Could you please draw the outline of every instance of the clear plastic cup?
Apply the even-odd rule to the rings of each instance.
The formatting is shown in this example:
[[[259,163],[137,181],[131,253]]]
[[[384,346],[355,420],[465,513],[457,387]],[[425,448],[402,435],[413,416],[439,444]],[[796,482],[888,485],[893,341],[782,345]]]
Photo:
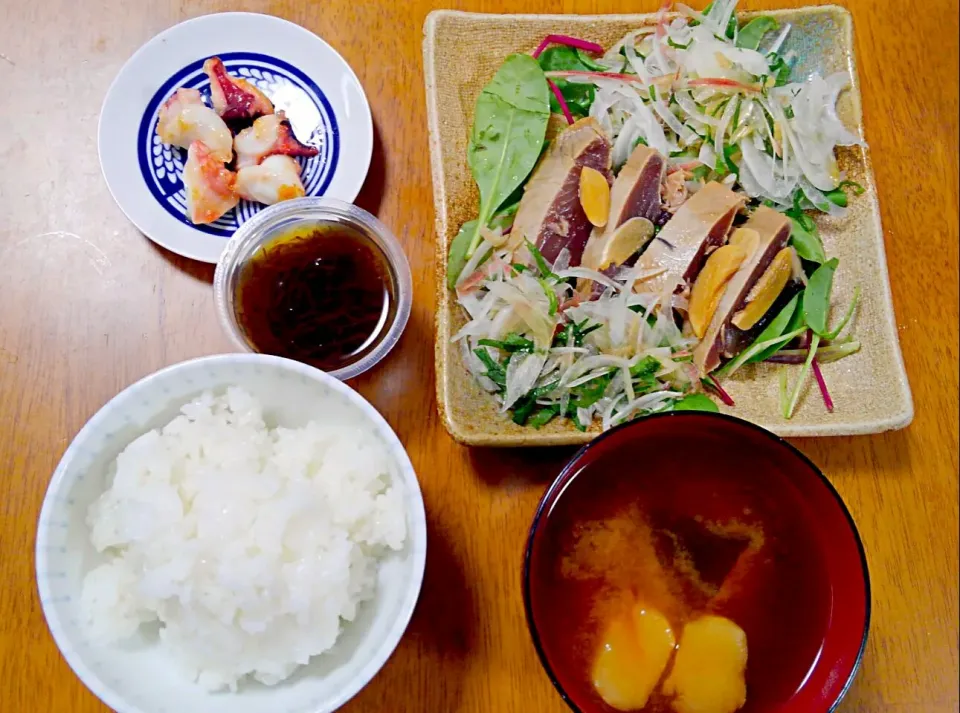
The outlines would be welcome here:
[[[369,212],[341,200],[325,197],[305,197],[279,203],[262,210],[240,227],[228,243],[217,264],[213,286],[217,311],[221,324],[237,347],[248,352],[260,351],[247,337],[237,318],[235,301],[239,280],[245,266],[261,247],[287,231],[300,225],[340,224],[357,231],[369,238],[384,254],[394,279],[396,310],[384,336],[374,348],[355,361],[328,372],[341,380],[352,378],[368,370],[384,358],[397,342],[408,321],[412,300],[412,282],[409,264],[398,240],[386,226]]]

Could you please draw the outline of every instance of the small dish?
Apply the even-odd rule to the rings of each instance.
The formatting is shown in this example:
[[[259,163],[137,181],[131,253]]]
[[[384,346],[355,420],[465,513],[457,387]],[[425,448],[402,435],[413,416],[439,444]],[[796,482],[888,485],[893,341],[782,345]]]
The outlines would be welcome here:
[[[237,320],[236,295],[243,269],[258,251],[279,235],[299,226],[342,225],[363,234],[381,251],[391,272],[395,306],[390,321],[381,329],[382,336],[372,349],[358,354],[358,359],[328,373],[342,380],[354,377],[368,370],[385,357],[398,341],[408,321],[412,303],[412,279],[408,261],[398,240],[384,224],[365,210],[333,198],[305,197],[284,202],[267,208],[242,225],[223,253],[218,263],[214,280],[215,303],[221,324],[237,347],[246,351],[258,351]]]
[[[259,354],[230,354],[200,358],[167,367],[124,389],[97,412],[79,432],[63,456],[49,484],[38,522],[36,549],[36,577],[41,602],[48,626],[64,658],[83,683],[105,704],[120,713],[262,713],[329,713],[354,696],[382,667],[403,635],[419,596],[426,557],[426,530],[423,503],[416,475],[403,446],[382,416],[353,389],[327,374],[294,361]],[[210,693],[188,680],[164,648],[155,645],[142,631],[129,642],[108,647],[94,644],[81,623],[80,596],[82,577],[102,559],[91,546],[86,520],[89,505],[104,491],[107,467],[134,437],[170,421],[183,405],[207,390],[218,391],[233,385],[242,387],[262,402],[267,425],[301,426],[313,419],[328,417],[331,409],[342,409],[368,423],[370,433],[383,444],[404,492],[407,515],[407,540],[403,549],[380,560],[376,598],[362,605],[356,619],[345,627],[334,648],[312,661],[284,683],[271,687],[244,682],[236,694]]]
[[[479,194],[466,161],[476,97],[510,52],[530,53],[547,34],[571,35],[608,47],[631,30],[656,23],[656,15],[532,15],[488,14],[441,10],[432,12],[425,21],[423,49],[436,221],[436,386],[438,407],[444,425],[455,440],[468,445],[513,447],[583,444],[600,434],[598,423],[581,433],[570,422],[557,420],[538,430],[516,424],[480,386],[464,364],[460,344],[450,341],[468,320],[447,285],[445,272],[450,244],[463,223],[476,217]],[[847,147],[837,157],[848,177],[862,184],[866,192],[852,201],[845,218],[818,217],[818,226],[828,254],[838,257],[841,265],[832,295],[834,313],[841,312],[859,285],[863,298],[852,328],[862,346],[859,354],[822,367],[836,406],[831,413],[818,400],[816,387],[809,388],[792,419],[783,419],[779,405],[778,369],[772,364],[751,365],[723,384],[737,406],[720,406],[721,410],[760,425],[783,437],[859,435],[904,428],[913,420],[914,406],[900,348],[884,248],[884,240],[870,151],[868,147]],[[848,73],[852,82],[838,105],[839,116],[859,136],[864,137],[860,84],[856,68],[852,17],[845,8],[831,5],[762,12],[793,28],[785,48],[798,53],[797,75]]]
[[[161,144],[155,131],[160,107],[179,87],[190,87],[209,95],[209,82],[201,66],[208,57],[219,56],[229,72],[257,86],[288,117],[299,141],[319,148],[319,155],[301,161],[301,175],[307,195],[324,195],[352,201],[359,192],[368,171],[373,149],[373,123],[366,96],[354,72],[334,49],[310,31],[280,18],[252,13],[220,13],[198,17],[169,28],[146,43],[126,63],[107,92],[101,112],[98,133],[100,163],[107,185],[123,213],[151,240],[180,255],[213,264],[236,229],[264,207],[245,200],[214,223],[196,226],[186,218],[182,174],[186,151]]]
[[[675,549],[672,564],[660,564],[674,576],[695,576],[696,583],[718,581],[719,592],[710,593],[706,609],[686,612],[687,621],[706,612],[741,618],[738,623],[747,631],[746,703],[741,712],[776,709],[782,713],[833,710],[852,683],[864,652],[870,620],[870,585],[866,559],[856,525],[835,489],[814,464],[789,443],[751,423],[722,414],[686,412],[649,416],[603,433],[574,456],[544,494],[531,527],[525,553],[523,589],[528,626],[544,668],[565,701],[578,713],[609,710],[597,697],[588,671],[571,672],[574,644],[591,651],[582,634],[597,618],[578,628],[576,618],[583,585],[569,571],[578,565],[570,548],[582,535],[628,511],[628,518],[644,517],[649,538],[662,531]],[[756,521],[761,526],[757,555],[742,568],[743,556],[729,553],[730,539],[721,547],[707,543],[720,537],[743,538]],[[611,525],[604,538],[592,541],[588,557],[601,562],[613,536],[627,538]],[[604,590],[583,609],[592,612],[619,594]],[[642,560],[642,548],[627,537],[633,556],[612,561]],[[565,617],[561,627],[550,625],[552,611]],[[631,503],[632,493],[647,493]],[[640,587],[633,576],[629,588]],[[783,608],[793,613],[781,618]],[[676,543],[696,543],[688,548]]]

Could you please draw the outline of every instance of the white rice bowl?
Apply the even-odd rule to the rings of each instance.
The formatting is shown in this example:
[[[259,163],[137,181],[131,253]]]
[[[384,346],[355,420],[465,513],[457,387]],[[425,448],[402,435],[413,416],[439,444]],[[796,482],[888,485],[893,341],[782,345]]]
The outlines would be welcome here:
[[[211,690],[232,689],[248,674],[264,684],[274,685],[335,644],[343,621],[353,621],[359,604],[374,597],[377,561],[386,548],[401,550],[405,537],[405,509],[384,449],[355,421],[322,424],[312,421],[300,428],[266,428],[260,402],[241,388],[231,387],[220,397],[208,392],[185,406],[174,420],[137,438],[118,455],[111,487],[89,508],[87,521],[93,546],[110,558],[84,578],[81,605],[84,619],[97,642],[114,643],[132,636],[141,624],[160,620],[160,639],[192,679]]]
[[[90,690],[117,713],[327,713],[341,707],[379,671],[398,643],[415,608],[423,576],[426,548],[425,516],[417,478],[400,441],[377,411],[349,386],[316,369],[281,358],[255,354],[230,354],[191,360],[159,371],[122,391],[89,420],[67,449],[50,482],[38,522],[36,560],[38,591],[48,626],[67,663]],[[261,426],[255,402],[263,404]]]

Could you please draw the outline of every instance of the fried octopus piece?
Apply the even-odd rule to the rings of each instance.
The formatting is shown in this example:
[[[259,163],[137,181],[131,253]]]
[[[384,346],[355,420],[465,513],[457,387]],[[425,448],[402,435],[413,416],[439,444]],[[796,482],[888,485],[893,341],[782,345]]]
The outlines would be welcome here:
[[[205,61],[203,68],[210,81],[213,104],[216,111],[224,120],[229,121],[255,118],[273,113],[274,109],[272,102],[256,87],[244,79],[231,76],[226,70],[221,60],[216,56]]]
[[[295,159],[284,155],[275,155],[266,158],[259,165],[249,166],[239,169],[237,176],[236,189],[241,198],[269,205],[306,195],[300,176],[300,167]]]
[[[233,137],[225,122],[215,111],[204,104],[200,92],[195,89],[180,88],[161,106],[156,132],[164,143],[188,149],[194,141],[201,141],[214,156],[222,163],[230,162],[233,154]]]
[[[190,145],[183,175],[183,180],[186,197],[188,219],[195,224],[212,223],[238,204],[239,199],[235,189],[237,179],[237,175],[225,167],[222,160],[217,156],[201,141],[197,140]]]
[[[259,164],[269,156],[278,155],[312,157],[319,153],[317,148],[303,144],[297,140],[291,125],[283,111],[258,118],[253,125],[237,134],[234,140],[234,146],[237,156],[236,165],[238,169]]]

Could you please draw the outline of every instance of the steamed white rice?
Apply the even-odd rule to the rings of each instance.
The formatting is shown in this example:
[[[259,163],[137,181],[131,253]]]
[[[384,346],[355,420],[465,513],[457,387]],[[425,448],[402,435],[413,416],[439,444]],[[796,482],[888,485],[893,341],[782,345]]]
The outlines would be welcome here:
[[[92,544],[108,560],[85,576],[81,607],[92,635],[101,642],[117,642],[135,634],[141,624],[160,621],[160,641],[201,685],[211,690],[233,688],[247,674],[266,684],[279,683],[311,658],[332,648],[343,624],[356,618],[359,604],[374,597],[379,557],[404,545],[406,529],[402,492],[386,450],[359,421],[342,416],[294,429],[265,427],[261,404],[241,388],[230,388],[219,398],[209,392],[181,409],[181,414],[161,429],[150,431],[129,444],[118,457],[111,486],[90,508],[87,517]]]

